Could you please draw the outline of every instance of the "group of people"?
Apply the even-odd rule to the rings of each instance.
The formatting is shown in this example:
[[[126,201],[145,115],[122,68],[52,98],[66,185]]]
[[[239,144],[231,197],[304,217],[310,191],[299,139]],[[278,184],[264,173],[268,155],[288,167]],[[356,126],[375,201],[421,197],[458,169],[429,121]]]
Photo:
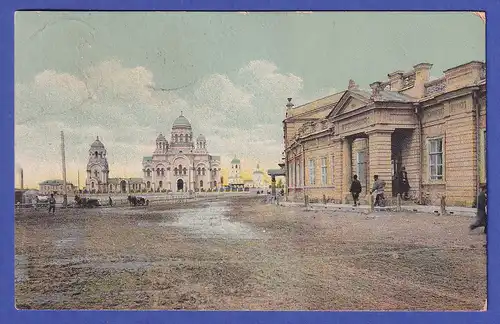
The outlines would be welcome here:
[[[486,235],[487,229],[487,189],[486,184],[481,184],[476,203],[477,213],[476,221],[469,226],[470,231],[480,227],[484,227],[484,232]],[[374,199],[374,206],[384,207],[385,203],[384,189],[386,184],[385,181],[381,180],[378,175],[374,175],[374,181],[370,193]],[[362,186],[357,175],[354,175],[351,183],[350,190],[353,200],[355,206],[360,206],[359,197],[362,191]],[[402,193],[402,197],[407,198],[408,197],[409,183],[407,179],[406,172],[403,167],[401,176],[398,178],[400,186],[398,192]]]
[[[372,188],[370,192],[374,199],[374,206],[378,206],[383,207],[385,203],[384,189],[386,184],[385,181],[381,180],[378,175],[374,175],[374,180]],[[362,186],[359,180],[357,175],[354,175],[351,184],[350,191],[354,202],[354,206],[358,206],[360,205],[359,201],[359,197],[362,191]]]

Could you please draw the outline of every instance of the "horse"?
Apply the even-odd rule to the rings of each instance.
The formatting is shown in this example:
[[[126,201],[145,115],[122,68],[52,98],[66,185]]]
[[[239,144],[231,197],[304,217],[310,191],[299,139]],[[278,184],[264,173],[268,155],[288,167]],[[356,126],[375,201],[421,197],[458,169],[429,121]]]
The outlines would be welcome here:
[[[81,198],[77,195],[74,199],[78,207],[83,208],[88,208],[99,207],[100,205],[100,204],[98,199],[88,198]]]

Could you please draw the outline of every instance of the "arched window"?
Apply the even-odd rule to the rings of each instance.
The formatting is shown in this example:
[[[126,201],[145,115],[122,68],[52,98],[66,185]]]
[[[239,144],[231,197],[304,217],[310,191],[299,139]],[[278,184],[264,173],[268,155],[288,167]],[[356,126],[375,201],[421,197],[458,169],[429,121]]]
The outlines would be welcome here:
[[[178,134],[175,134],[174,136],[175,142],[178,142]]]
[[[206,172],[205,168],[202,168],[202,175],[205,175],[206,173]]]
[[[201,169],[199,166],[197,170],[197,175],[201,175]]]
[[[161,176],[164,176],[164,171],[165,171],[163,167],[161,170]]]
[[[150,188],[151,184],[151,182],[149,181],[147,181],[146,185],[148,189]]]
[[[94,154],[95,156],[96,159],[98,157],[98,153],[96,150]]]
[[[174,169],[174,175],[178,176],[176,175],[178,175],[178,171],[177,167],[175,168]]]
[[[94,172],[95,177],[98,177],[98,172],[96,169]]]
[[[200,180],[200,188],[204,187],[203,186],[203,180]]]
[[[162,181],[159,181],[159,188],[162,188],[162,183],[163,185]]]
[[[160,169],[159,168],[155,171],[157,171],[157,176],[160,176]]]
[[[102,158],[102,152],[99,153],[100,158]]]
[[[94,188],[94,182],[91,183],[91,188]]]
[[[185,168],[183,168],[183,174],[186,175],[187,173],[187,169]]]
[[[180,136],[180,142],[184,142],[184,136],[182,133]]]
[[[150,177],[151,175],[151,170],[149,169],[147,169],[146,173],[147,171],[147,177]]]

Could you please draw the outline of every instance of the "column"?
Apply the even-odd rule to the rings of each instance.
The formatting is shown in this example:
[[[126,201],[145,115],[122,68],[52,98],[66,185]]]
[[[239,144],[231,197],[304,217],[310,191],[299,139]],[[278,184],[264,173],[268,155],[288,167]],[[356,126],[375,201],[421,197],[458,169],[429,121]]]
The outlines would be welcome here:
[[[207,171],[208,187],[207,189],[214,187],[212,185],[212,175],[213,169],[211,166]],[[204,188],[206,186],[205,182],[204,184]]]
[[[193,190],[194,192],[194,177],[193,170],[194,172],[194,167],[189,167],[188,174],[189,172],[189,176],[188,181],[189,181],[188,186],[188,190]]]
[[[168,190],[172,190],[171,181],[172,181],[172,177],[171,173],[172,171],[172,167],[167,167],[166,174],[166,187],[164,187]]]
[[[342,201],[347,204],[350,196],[350,188],[352,173],[352,140],[349,138],[343,138],[342,141]]]
[[[152,170],[152,174],[151,187],[155,193],[156,189],[156,168],[153,167]]]
[[[391,162],[392,143],[391,139],[392,131],[376,131],[374,132],[368,133],[369,137],[368,145],[369,147],[369,168],[370,180],[369,178],[370,190],[373,183],[373,179],[374,175],[378,175],[381,180],[385,181],[386,184],[385,189],[385,194],[386,198],[392,197],[392,185]]]

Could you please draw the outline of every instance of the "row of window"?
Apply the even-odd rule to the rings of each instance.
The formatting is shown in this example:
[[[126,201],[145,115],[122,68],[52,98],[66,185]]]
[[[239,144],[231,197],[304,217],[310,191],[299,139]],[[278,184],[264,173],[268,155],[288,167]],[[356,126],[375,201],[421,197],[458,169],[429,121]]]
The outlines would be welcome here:
[[[185,135],[185,136],[182,134],[175,134],[173,138],[174,142],[185,142],[187,143],[192,141],[192,135]]]
[[[174,175],[186,175],[187,173],[187,169],[186,167],[182,167],[182,165],[179,165],[179,167],[174,168]],[[163,168],[159,168],[156,170],[157,176],[164,176],[165,174],[165,169]],[[195,171],[197,171],[197,175],[206,175],[206,169],[204,168],[200,168],[200,167]],[[147,168],[146,173],[149,178],[151,175],[151,170]],[[216,176],[216,170],[213,170],[212,174]]]
[[[443,142],[443,138],[428,139],[428,152],[429,180],[442,180],[444,176],[444,163]],[[319,183],[322,185],[328,185],[329,171],[331,171],[331,184],[335,183],[334,182],[333,172],[334,168],[334,157],[332,156],[329,170],[328,165],[328,161],[327,157],[321,157],[319,161],[320,165],[320,173],[321,177]],[[288,169],[289,175],[289,182],[291,186],[301,186],[303,183],[303,176],[300,162],[296,164],[290,164]],[[366,152],[362,151],[357,153],[356,160],[356,173],[359,179],[366,179],[366,168],[367,164],[366,157]],[[308,174],[309,176],[308,185],[316,185],[318,182],[316,178],[316,169],[317,167],[315,158],[308,161]]]

